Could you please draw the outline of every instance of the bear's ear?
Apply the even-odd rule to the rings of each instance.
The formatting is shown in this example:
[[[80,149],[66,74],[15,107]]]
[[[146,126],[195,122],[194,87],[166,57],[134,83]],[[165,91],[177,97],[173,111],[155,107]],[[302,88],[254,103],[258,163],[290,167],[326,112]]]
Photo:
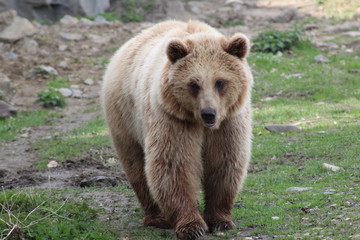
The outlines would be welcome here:
[[[172,63],[174,63],[180,59],[188,55],[188,50],[184,43],[177,39],[175,39],[170,41],[167,47],[167,55],[169,59]]]
[[[237,57],[241,59],[247,57],[250,51],[250,42],[248,38],[244,35],[240,33],[237,33],[231,37],[225,49],[226,52]]]

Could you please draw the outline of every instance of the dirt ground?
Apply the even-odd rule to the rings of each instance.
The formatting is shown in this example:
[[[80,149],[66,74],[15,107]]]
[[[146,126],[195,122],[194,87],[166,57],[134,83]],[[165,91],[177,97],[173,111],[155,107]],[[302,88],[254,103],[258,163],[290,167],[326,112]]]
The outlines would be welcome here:
[[[48,75],[31,74],[31,71],[41,65],[52,66],[59,72],[59,76],[70,79],[72,85],[77,85],[84,94],[81,98],[69,98],[67,106],[59,110],[64,114],[62,118],[54,119],[55,123],[31,128],[25,130],[28,134],[24,137],[19,136],[15,140],[0,143],[0,186],[5,189],[29,187],[48,188],[82,187],[91,186],[91,177],[108,176],[104,181],[97,179],[100,185],[108,186],[127,182],[124,174],[117,168],[107,167],[98,160],[100,156],[115,157],[114,152],[110,146],[100,149],[90,150],[79,159],[68,159],[58,167],[45,170],[38,170],[34,168],[38,160],[37,150],[31,148],[31,143],[48,137],[50,130],[60,133],[72,130],[82,125],[95,116],[100,114],[100,110],[84,114],[85,109],[92,107],[99,110],[99,93],[101,85],[101,77],[105,69],[105,64],[98,64],[104,59],[108,59],[114,51],[128,39],[153,23],[125,23],[115,22],[114,23],[85,26],[78,24],[71,26],[58,24],[50,25],[43,25],[37,24],[38,33],[32,36],[14,43],[0,43],[0,55],[4,56],[6,52],[13,51],[18,55],[16,59],[9,59],[1,58],[0,71],[11,79],[12,93],[5,98],[19,109],[29,111],[40,109],[41,105],[37,101],[37,94],[41,89],[45,89],[44,83],[49,79]],[[230,35],[239,31],[253,37],[260,31],[270,24],[274,29],[287,29],[297,23],[302,23],[311,16],[321,17],[317,8],[309,5],[309,1],[288,1],[287,5],[280,1],[261,1],[254,5],[254,1],[249,1],[247,14],[249,16],[244,25],[234,26],[224,26],[219,29],[224,33]],[[338,36],[346,36],[346,32],[359,30],[360,25],[359,20],[339,21],[319,18],[309,23],[301,24],[305,29],[305,35],[318,46],[331,52],[346,51],[360,47],[360,43],[351,38],[345,38],[344,42],[338,43],[331,42]],[[289,21],[272,21],[278,16],[282,16],[289,7],[296,10],[296,16]],[[83,37],[82,41],[66,40],[59,37],[59,33],[80,33]],[[24,49],[25,42],[31,39],[35,40],[38,44],[38,48],[32,53],[27,53]],[[89,78],[94,80],[94,85],[87,85],[83,82]],[[104,198],[104,194],[99,194],[99,198]],[[256,167],[249,171],[257,171]],[[111,199],[111,194],[105,198]]]

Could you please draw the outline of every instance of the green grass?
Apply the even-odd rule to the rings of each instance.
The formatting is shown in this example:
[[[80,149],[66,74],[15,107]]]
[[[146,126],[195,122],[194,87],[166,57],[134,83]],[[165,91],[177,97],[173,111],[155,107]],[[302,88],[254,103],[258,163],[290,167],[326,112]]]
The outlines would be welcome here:
[[[110,141],[109,137],[107,133],[107,129],[102,118],[100,117],[96,117],[90,121],[85,125],[70,132],[65,133],[50,140],[41,140],[37,142],[32,145],[33,148],[38,150],[39,158],[39,162],[37,168],[41,169],[45,168],[49,160],[54,160],[60,162],[70,158],[74,158],[78,157],[87,152],[93,147],[97,147],[106,146],[110,145]]]
[[[35,239],[39,240],[46,239],[102,239],[119,239],[119,233],[108,228],[104,222],[99,221],[98,216],[99,211],[89,207],[87,203],[70,199],[64,199],[64,197],[55,192],[40,190],[11,190],[4,192],[0,195],[0,239]]]
[[[53,120],[62,116],[60,113],[54,111],[44,110],[38,110],[33,112],[29,112],[21,111],[15,116],[4,119],[0,119],[0,141],[8,140],[7,141],[12,140],[20,134],[22,133],[22,129],[32,127],[34,127],[45,124],[52,124]]]

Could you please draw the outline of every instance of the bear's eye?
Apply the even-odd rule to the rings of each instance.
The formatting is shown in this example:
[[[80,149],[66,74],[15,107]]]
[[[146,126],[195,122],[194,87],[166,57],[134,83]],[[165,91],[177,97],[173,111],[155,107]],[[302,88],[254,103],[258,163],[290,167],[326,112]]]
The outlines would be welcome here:
[[[189,87],[193,95],[196,95],[194,96],[198,95],[198,94],[200,90],[200,86],[195,82],[193,81],[189,83]]]
[[[223,90],[225,83],[223,80],[217,80],[215,83],[215,88],[219,91]]]

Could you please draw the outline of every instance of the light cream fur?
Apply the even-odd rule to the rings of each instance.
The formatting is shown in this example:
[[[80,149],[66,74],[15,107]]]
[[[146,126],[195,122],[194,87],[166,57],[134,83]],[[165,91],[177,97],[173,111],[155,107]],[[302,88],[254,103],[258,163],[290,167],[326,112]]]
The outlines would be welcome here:
[[[130,182],[134,189],[145,212],[145,224],[160,227],[173,227],[180,239],[196,238],[204,234],[204,230],[229,229],[234,227],[230,212],[237,194],[246,175],[251,146],[251,110],[250,103],[252,80],[251,72],[246,59],[251,44],[243,34],[237,34],[229,39],[208,25],[198,22],[166,21],[144,31],[127,42],[114,54],[105,73],[102,91],[102,103],[113,142]],[[210,108],[216,111],[216,123],[210,128],[205,126],[200,110]],[[196,194],[202,185],[205,192],[205,204],[204,221],[197,208]],[[193,81],[201,88],[196,94],[188,88]],[[220,90],[213,87],[218,80],[224,82],[224,88]]]

